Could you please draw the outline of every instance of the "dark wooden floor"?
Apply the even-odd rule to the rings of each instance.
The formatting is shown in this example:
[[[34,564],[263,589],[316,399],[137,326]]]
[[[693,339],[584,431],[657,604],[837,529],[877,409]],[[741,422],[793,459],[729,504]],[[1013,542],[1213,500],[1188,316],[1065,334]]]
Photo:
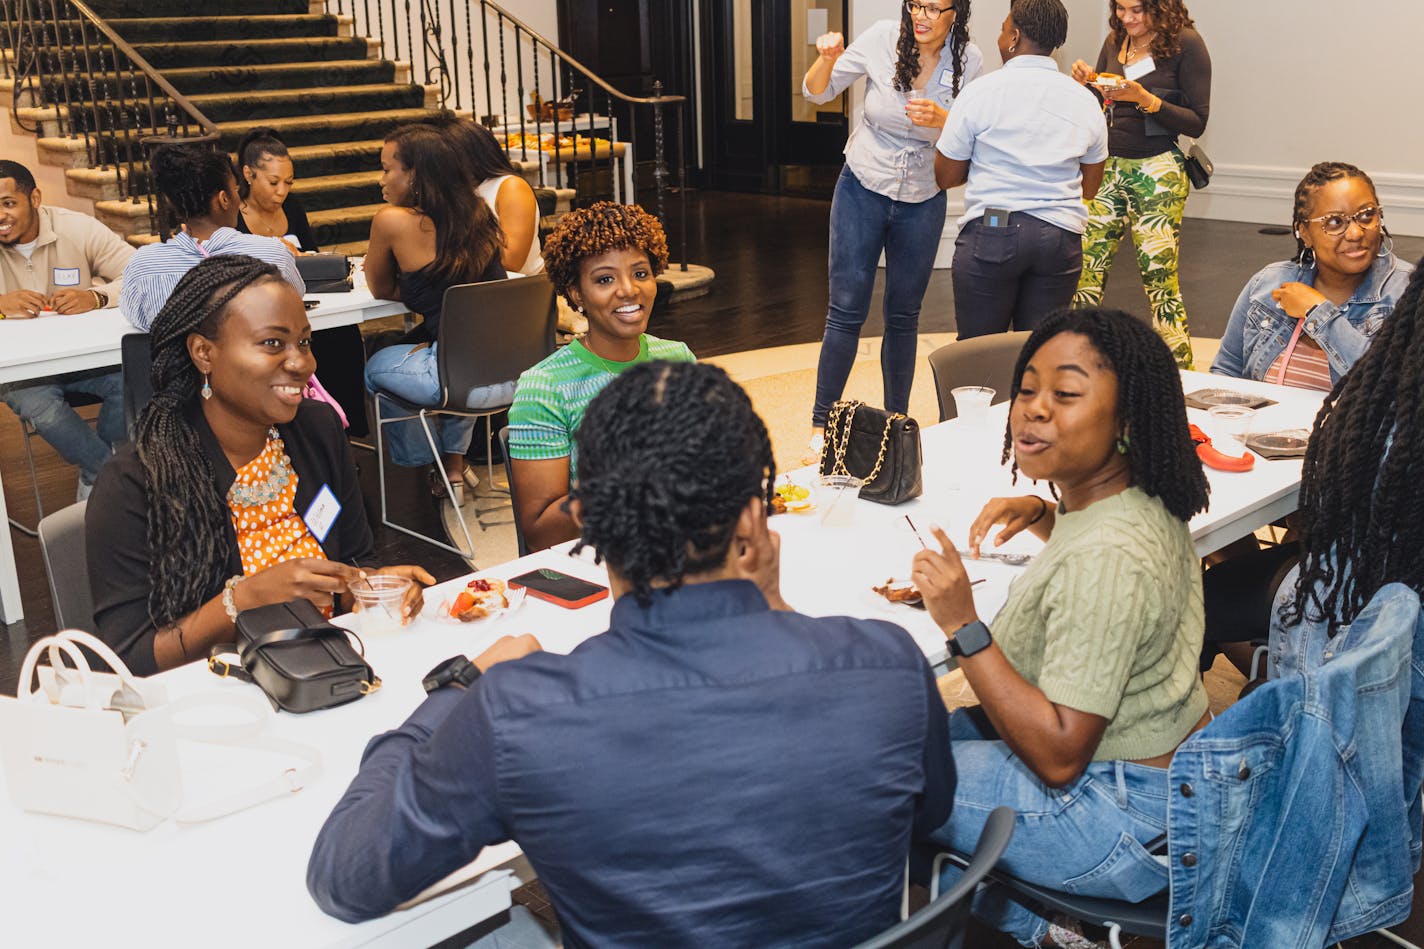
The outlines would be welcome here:
[[[825,316],[828,201],[722,193],[694,193],[688,196],[688,261],[712,267],[718,273],[711,294],[654,312],[651,333],[684,341],[699,355],[706,356],[820,340]],[[1286,236],[1261,234],[1262,225],[1188,220],[1184,227],[1182,284],[1194,335],[1220,337],[1231,308],[1245,281],[1265,263],[1290,256],[1294,243]],[[18,666],[31,641],[55,628],[48,590],[37,542],[12,530],[27,621],[7,626],[0,640],[0,691],[13,694]],[[441,580],[465,571],[462,560],[378,525],[374,455],[357,451],[380,561],[422,563]],[[11,515],[31,526],[37,521],[30,478],[25,465],[18,420],[0,405],[0,466]],[[387,475],[398,515],[439,531],[434,507],[427,499],[421,472],[392,470]],[[38,439],[34,444],[45,509],[55,510],[74,500],[75,474]],[[1146,305],[1129,246],[1123,245],[1105,302],[1145,316]],[[951,278],[947,270],[934,273],[922,308],[921,328],[928,333],[954,330]],[[1424,255],[1424,239],[1397,239],[1396,251],[1410,261]],[[879,276],[865,335],[881,334]],[[1012,946],[1002,938],[978,932],[974,946]],[[1388,945],[1376,936],[1350,942],[1357,949]],[[681,257],[676,219],[670,229],[673,258]],[[1412,925],[1398,930],[1418,941],[1424,938]],[[1143,949],[1155,943],[1140,941],[1130,944]]]

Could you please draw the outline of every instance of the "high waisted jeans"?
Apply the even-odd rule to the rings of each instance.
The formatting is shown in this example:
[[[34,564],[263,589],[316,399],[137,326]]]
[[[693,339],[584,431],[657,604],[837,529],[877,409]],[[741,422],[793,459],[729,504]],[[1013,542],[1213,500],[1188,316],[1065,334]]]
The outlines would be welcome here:
[[[379,394],[385,392],[416,405],[434,405],[441,399],[436,343],[419,349],[407,344],[394,345],[377,351],[367,362],[365,376],[367,390],[381,400],[382,418],[407,414],[405,410]],[[400,466],[416,467],[434,462],[419,420],[413,419],[387,426],[385,432],[391,459]],[[446,416],[430,420],[442,453],[462,455],[468,450],[476,419]],[[466,408],[478,409],[508,405],[512,400],[516,382],[511,382],[471,390]]]
[[[884,324],[881,357],[885,409],[906,412],[914,373],[919,313],[944,225],[946,200],[943,190],[922,203],[901,202],[865,189],[848,167],[843,169],[835,189],[830,215],[829,308],[819,361],[812,424],[824,427],[830,406],[842,395],[858,349],[861,328],[867,317],[880,254],[885,253]]]
[[[1013,837],[998,867],[1017,878],[1078,895],[1137,902],[1168,888],[1169,868],[1142,845],[1166,834],[1168,791],[1168,770],[1120,761],[1092,762],[1081,776],[1064,788],[1047,788],[994,734],[981,712],[961,709],[950,718],[951,745],[957,779],[950,820],[931,836],[935,842],[965,854],[972,851],[990,811],[1003,804],[1017,812]],[[1029,946],[1038,946],[1047,934],[1048,921],[1006,896],[1000,887],[981,887],[973,900],[973,915]],[[961,871],[954,867],[945,871],[940,888],[951,886]]]

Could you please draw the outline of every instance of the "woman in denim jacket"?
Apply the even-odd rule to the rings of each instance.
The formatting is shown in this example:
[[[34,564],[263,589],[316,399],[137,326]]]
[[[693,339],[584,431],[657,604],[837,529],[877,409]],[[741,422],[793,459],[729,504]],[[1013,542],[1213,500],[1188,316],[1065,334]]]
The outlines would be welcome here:
[[[1372,180],[1357,167],[1339,162],[1325,162],[1315,165],[1296,188],[1293,226],[1299,251],[1294,259],[1269,265],[1254,276],[1238,298],[1211,369],[1213,373],[1329,391],[1365,352],[1405,287],[1414,268],[1395,257]]]

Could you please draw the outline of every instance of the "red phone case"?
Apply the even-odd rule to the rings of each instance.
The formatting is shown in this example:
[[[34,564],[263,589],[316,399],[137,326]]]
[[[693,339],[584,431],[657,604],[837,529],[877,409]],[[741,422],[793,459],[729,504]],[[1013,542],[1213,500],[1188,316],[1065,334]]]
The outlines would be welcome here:
[[[519,577],[508,580],[506,585],[511,588],[522,588],[526,590],[527,595],[543,600],[568,609],[577,609],[598,601],[608,596],[609,592],[607,588],[602,587],[587,596],[577,600],[570,600],[530,587],[519,581]]]

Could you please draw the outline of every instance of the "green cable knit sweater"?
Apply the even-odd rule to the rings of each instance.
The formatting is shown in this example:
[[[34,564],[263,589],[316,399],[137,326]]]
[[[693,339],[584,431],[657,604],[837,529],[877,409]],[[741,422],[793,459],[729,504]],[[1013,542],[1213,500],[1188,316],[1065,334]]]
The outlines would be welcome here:
[[[1054,703],[1107,718],[1109,723],[1092,760],[1145,759],[1172,751],[1207,710],[1207,696],[1197,668],[1204,630],[1201,572],[1187,526],[1139,489],[1132,488],[1076,512],[1059,514],[1047,546],[1010,588],[1008,599],[992,624],[995,639],[1014,667]]]

